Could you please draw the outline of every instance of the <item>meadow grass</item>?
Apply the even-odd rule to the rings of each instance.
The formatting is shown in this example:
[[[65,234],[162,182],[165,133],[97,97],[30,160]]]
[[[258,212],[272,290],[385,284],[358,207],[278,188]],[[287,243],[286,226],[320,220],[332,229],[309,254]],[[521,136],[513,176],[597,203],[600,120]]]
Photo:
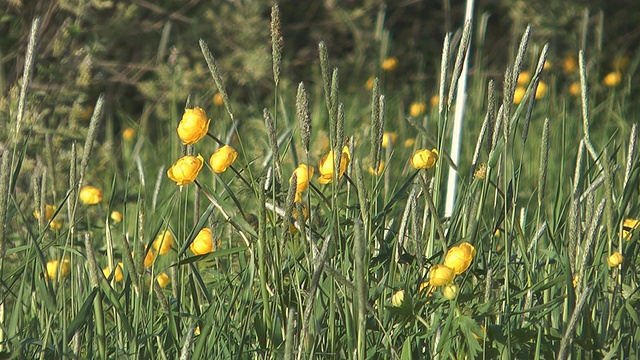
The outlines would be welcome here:
[[[530,27],[506,57],[511,60],[501,77],[489,75],[482,58],[482,25],[469,25],[444,39],[440,69],[420,70],[440,75],[432,95],[417,98],[392,83],[393,61],[386,63],[368,90],[333,65],[327,44],[319,43],[316,80],[297,84],[281,71],[282,39],[279,8],[272,7],[273,104],[236,103],[226,88],[223,74],[204,37],[199,43],[217,97],[206,111],[212,122],[193,144],[184,145],[175,132],[183,112],[209,102],[211,93],[166,100],[172,122],[154,122],[147,111],[139,123],[117,117],[99,96],[82,141],[59,143],[24,120],[26,110],[37,111],[26,101],[35,56],[39,21],[34,21],[20,93],[12,109],[0,166],[1,351],[22,358],[286,358],[402,358],[636,358],[640,347],[638,301],[638,190],[637,126],[629,120],[630,84],[638,59],[622,72],[623,78],[612,85],[582,51],[575,54],[576,68],[564,74],[558,61],[549,60],[547,46],[529,43]],[[466,107],[460,161],[454,165],[449,156],[453,116],[458,105]],[[473,56],[466,103],[454,102],[464,56]],[[453,168],[458,182],[452,215],[443,217],[447,190],[444,179]],[[235,148],[238,157],[221,164],[208,158],[225,144]],[[203,169],[177,171],[180,157],[196,162],[199,153],[204,157]],[[137,125],[123,131],[121,141],[108,134],[117,122]],[[301,163],[316,168],[309,182],[304,171],[290,177]],[[29,156],[41,159],[28,174],[22,168]],[[569,94],[570,82],[579,79],[579,93]],[[173,239],[166,254],[158,241]],[[187,180],[181,187],[169,178],[176,176]],[[421,150],[428,150],[426,159],[414,157]]]

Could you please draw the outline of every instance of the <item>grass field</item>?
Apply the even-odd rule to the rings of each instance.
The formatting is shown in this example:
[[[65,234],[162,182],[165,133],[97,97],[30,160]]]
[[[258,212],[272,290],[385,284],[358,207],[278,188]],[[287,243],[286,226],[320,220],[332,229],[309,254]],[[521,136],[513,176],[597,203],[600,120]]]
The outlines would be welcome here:
[[[201,49],[197,70],[212,76],[184,79],[174,72],[163,96],[143,107],[140,118],[129,118],[117,105],[127,100],[96,96],[95,105],[63,110],[37,100],[42,89],[29,85],[46,71],[37,67],[39,20],[34,20],[24,59],[24,72],[19,85],[2,95],[0,186],[0,353],[3,358],[280,359],[566,358],[579,359],[634,359],[640,356],[639,273],[639,168],[634,80],[640,57],[602,56],[591,58],[592,48],[560,55],[531,40],[528,26],[504,52],[505,67],[497,73],[487,65],[482,21],[470,23],[442,39],[442,57],[437,68],[409,70],[438,81],[412,88],[397,81],[396,72],[414,67],[388,54],[373,60],[376,71],[361,77],[363,70],[337,68],[325,41],[317,45],[317,58],[305,65],[316,77],[299,83],[282,68],[283,52],[280,13],[276,5],[271,12],[270,94],[261,97],[248,85],[228,87],[229,78],[204,33],[199,44],[184,45]],[[454,137],[455,114],[463,114],[461,138]],[[461,75],[467,79],[464,97],[457,96]],[[453,170],[456,190],[446,181]],[[451,146],[460,146],[459,158]]]

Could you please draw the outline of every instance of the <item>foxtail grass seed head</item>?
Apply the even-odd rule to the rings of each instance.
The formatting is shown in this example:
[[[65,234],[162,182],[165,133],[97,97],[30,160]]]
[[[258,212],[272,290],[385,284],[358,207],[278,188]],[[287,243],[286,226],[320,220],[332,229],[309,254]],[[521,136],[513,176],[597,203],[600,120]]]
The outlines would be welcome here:
[[[207,254],[213,252],[214,248],[212,233],[210,228],[202,228],[195,238],[193,242],[191,243],[190,247],[192,251],[195,255],[202,255]]]
[[[410,161],[412,166],[416,169],[429,169],[433,167],[436,163],[439,155],[437,150],[435,149],[430,150],[426,149],[421,149],[414,153]]]
[[[232,108],[221,76],[218,68],[214,58],[210,51],[206,42],[202,39],[200,39],[199,43],[204,57],[206,61],[219,93],[222,98],[228,113],[233,123],[235,120]]]
[[[380,92],[378,79],[376,78],[374,82],[372,91],[371,108],[371,130],[370,136],[371,146],[370,155],[372,162],[372,167],[376,167],[379,160],[381,149],[380,151],[381,141],[380,136],[383,132],[383,128],[381,124],[380,106],[379,105],[381,96]]]
[[[98,134],[98,128],[100,121],[102,117],[102,113],[104,102],[104,94],[101,94],[98,99],[94,108],[93,115],[92,115],[84,147],[80,170],[80,175],[81,183],[84,177],[89,161],[95,140]]]
[[[334,161],[337,156],[338,155],[334,155],[334,151],[330,150],[328,153],[323,156],[319,163],[318,170],[320,175],[317,181],[321,184],[329,184],[333,181],[334,171]],[[350,153],[348,147],[344,146],[341,154],[339,167],[339,171],[336,177],[338,179],[342,178],[343,175],[346,170],[348,165],[350,161]]]
[[[451,82],[449,89],[448,102],[447,106],[450,109],[454,103],[459,79],[463,69],[463,65],[465,57],[467,56],[470,42],[471,32],[471,21],[467,20],[464,26],[462,36],[456,57],[452,75]]]
[[[18,107],[16,119],[15,133],[12,138],[17,142],[21,137],[20,134],[21,125],[25,114],[25,108],[29,86],[33,72],[36,56],[36,50],[40,26],[41,21],[39,17],[35,17],[32,22],[25,57],[22,81],[20,88],[20,94],[18,100]]]
[[[175,239],[173,235],[170,231],[166,230],[159,233],[153,243],[153,249],[158,252],[159,255],[164,255],[168,253],[174,245]]]
[[[545,118],[543,128],[541,148],[540,155],[540,160],[538,172],[539,175],[538,180],[538,205],[542,206],[543,201],[545,194],[546,179],[548,170],[549,143],[549,129],[550,123],[548,118]]]
[[[623,189],[626,189],[628,184],[631,177],[632,172],[635,158],[636,158],[636,146],[637,140],[638,124],[634,123],[631,130],[631,133],[629,137],[629,143],[627,151],[627,159],[624,177],[623,185]]]
[[[610,255],[607,259],[607,262],[608,266],[612,268],[620,266],[623,262],[624,260],[624,256],[618,252],[614,252],[614,253]]]
[[[274,83],[278,86],[280,77],[281,60],[283,45],[283,39],[281,27],[281,22],[279,8],[278,4],[274,4],[271,10],[271,29],[272,51],[273,71],[274,79]]]
[[[167,176],[173,181],[175,181],[177,186],[187,185],[193,183],[198,175],[204,164],[204,160],[201,155],[195,156],[188,155],[179,159],[172,167],[167,170]]]
[[[238,154],[234,148],[230,146],[226,145],[218,149],[215,153],[211,155],[209,162],[213,172],[219,174],[225,172],[227,168],[233,164],[237,158]]]
[[[430,270],[429,275],[429,284],[434,287],[438,287],[446,285],[452,282],[455,277],[455,273],[453,269],[445,265],[441,264],[438,264],[433,266]]]
[[[103,199],[103,194],[101,190],[95,187],[91,186],[84,186],[80,191],[79,196],[80,200],[87,205],[95,205],[100,203]]]
[[[184,145],[193,145],[203,138],[207,134],[211,120],[207,118],[206,112],[202,108],[196,107],[192,109],[186,109],[177,128],[178,135]]]
[[[278,183],[281,178],[281,174],[279,154],[278,144],[276,130],[275,126],[275,122],[268,109],[264,107],[263,112],[263,117],[269,140],[271,147],[271,151],[273,155],[273,161],[274,167],[276,171],[276,179]]]
[[[305,152],[309,153],[309,146],[311,135],[312,128],[311,123],[311,114],[308,95],[305,89],[303,82],[300,82],[298,86],[296,101],[297,116],[300,129],[300,133],[303,147]]]

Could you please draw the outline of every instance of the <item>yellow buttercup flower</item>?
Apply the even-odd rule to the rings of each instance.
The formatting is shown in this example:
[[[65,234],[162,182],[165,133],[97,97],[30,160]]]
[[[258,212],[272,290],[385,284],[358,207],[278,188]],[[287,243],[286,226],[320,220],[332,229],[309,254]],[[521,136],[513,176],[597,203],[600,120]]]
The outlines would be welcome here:
[[[374,77],[369,77],[371,78],[368,78],[365,84],[365,89],[368,90],[372,90],[374,85],[375,79]]]
[[[118,282],[122,281],[124,277],[123,274],[123,268],[124,266],[122,262],[120,262],[116,265],[113,279],[117,282]],[[106,278],[110,277],[112,272],[109,266],[107,266],[103,268],[103,273]]]
[[[416,139],[414,138],[410,138],[406,140],[405,140],[404,144],[405,148],[413,147],[416,141]]]
[[[213,98],[213,103],[217,106],[222,106],[224,105],[224,101],[222,96],[221,93],[216,93]]]
[[[422,115],[426,112],[427,108],[427,107],[426,103],[422,102],[413,102],[410,106],[410,110],[409,112],[412,117],[418,117]]]
[[[381,144],[383,148],[386,148],[391,145],[392,146],[394,145],[397,139],[397,133],[391,132],[384,132],[383,135],[382,140],[382,144]]]
[[[211,234],[211,229],[207,228],[202,228],[194,240],[191,244],[190,247],[192,251],[195,255],[202,255],[207,254],[212,252],[214,248],[213,241],[212,232]]]
[[[428,169],[433,167],[436,163],[438,159],[439,155],[438,151],[435,149],[429,150],[425,149],[421,149],[416,152],[412,157],[410,161],[412,166],[417,169]]]
[[[289,227],[290,233],[294,235],[298,233],[298,229],[295,225],[295,220],[298,220],[298,212],[295,207],[292,211],[293,222],[292,220]],[[304,218],[305,219],[301,222],[305,222],[309,218],[310,212],[309,214],[309,209],[305,206],[303,206],[302,210],[302,214]]]
[[[380,161],[377,171],[372,168],[374,167],[369,166],[368,171],[373,175],[380,175],[382,174],[384,169],[385,163],[384,161]]]
[[[519,85],[524,86],[528,84],[531,79],[531,75],[529,71],[522,71],[519,75],[517,81],[517,85]]]
[[[521,86],[517,86],[514,93],[513,102],[515,104],[520,104],[523,99],[526,92],[526,90],[525,88]]]
[[[317,181],[322,184],[330,184],[333,180],[334,166],[334,162],[335,158],[333,150],[330,150],[327,154],[323,156],[319,163],[319,170],[320,176]],[[344,145],[342,152],[339,169],[338,179],[342,178],[343,175],[350,161],[350,153],[348,147]]]
[[[302,200],[301,194],[308,188],[309,180],[313,177],[314,171],[314,167],[310,167],[305,164],[300,164],[294,171],[290,179],[290,182],[295,174],[296,178],[296,203]]]
[[[573,96],[577,97],[580,96],[581,92],[581,86],[580,82],[576,81],[574,82],[572,82],[569,87],[569,93]]]
[[[575,57],[571,56],[568,56],[564,58],[563,63],[563,69],[565,73],[569,74],[573,73],[577,70],[578,66],[578,63]]]
[[[438,264],[433,266],[430,270],[429,278],[429,284],[434,287],[438,287],[441,286],[446,285],[452,282],[455,277],[455,273],[453,269],[445,265],[441,264]]]
[[[633,236],[633,232],[640,226],[640,221],[635,219],[634,219],[629,218],[624,220],[623,225],[622,237],[625,241],[629,241],[631,240]]]
[[[173,246],[175,239],[171,232],[167,230],[158,234],[156,238],[153,243],[152,247],[161,255],[167,254]]]
[[[437,95],[433,95],[430,99],[430,104],[432,107],[433,108],[437,107],[439,104],[439,96]]]
[[[196,107],[192,109],[186,109],[179,124],[178,123],[177,132],[179,137],[185,145],[189,145],[194,144],[204,137],[207,134],[210,122],[205,112],[202,108]]]
[[[403,305],[405,297],[405,291],[401,289],[393,294],[391,299],[391,303],[393,307],[400,307]]]
[[[613,69],[619,71],[621,71],[625,69],[629,63],[629,57],[627,56],[623,56],[619,57],[616,57],[611,63]]]
[[[459,291],[459,286],[456,284],[452,282],[442,287],[442,291],[443,295],[446,299],[451,300],[455,299]]]
[[[60,219],[55,219],[51,221],[52,218],[57,208],[55,205],[46,205],[45,208],[45,220],[50,221],[49,226],[51,230],[59,230],[63,227],[64,221]],[[40,218],[40,214],[38,210],[34,210],[33,214],[34,217],[39,220]]]
[[[154,252],[150,250],[146,253],[144,260],[144,264],[143,262],[145,268],[150,268],[153,264],[156,256]],[[133,258],[135,258],[135,254],[133,251],[131,254]]]
[[[69,274],[70,270],[70,263],[68,259],[62,259],[62,261],[54,260],[47,262],[46,266],[46,270],[45,277],[51,280],[56,280],[59,273],[61,279],[65,277]]]
[[[170,278],[167,274],[163,272],[156,277],[156,279],[160,287],[163,288],[167,286],[170,282]]]
[[[134,128],[128,127],[124,129],[122,133],[122,136],[125,141],[130,141],[134,138],[136,134],[136,130]]]
[[[476,180],[484,180],[486,177],[487,170],[488,168],[487,164],[483,163],[478,166],[475,171],[473,177]]]
[[[195,156],[188,155],[181,158],[167,171],[167,175],[171,180],[176,182],[176,185],[181,186],[193,183],[203,166],[204,160],[201,155]]]
[[[223,173],[228,167],[234,163],[237,158],[238,154],[234,148],[230,146],[226,145],[218,149],[210,158],[209,162],[213,172],[218,173]]]
[[[84,186],[80,191],[79,196],[80,200],[85,204],[90,205],[94,205],[100,203],[103,199],[103,195],[101,190],[92,186]]]
[[[548,90],[548,86],[544,82],[540,81],[536,89],[535,96],[536,99],[540,99],[544,97],[546,94]]]
[[[619,71],[615,71],[606,75],[604,79],[603,80],[603,84],[609,87],[614,87],[618,85],[622,82],[622,75]]]
[[[458,275],[462,273],[468,269],[476,253],[475,249],[469,242],[465,242],[457,246],[451,247],[448,251],[446,255],[443,263],[450,268],[453,269],[455,274]]]
[[[383,61],[381,66],[384,71],[391,71],[396,69],[398,65],[398,59],[394,57],[390,57],[392,58],[387,58]]]
[[[618,252],[615,252],[607,258],[607,263],[609,267],[616,267],[622,264],[624,260],[624,256]]]
[[[110,217],[113,222],[118,223],[122,222],[123,218],[123,214],[121,212],[117,211],[112,211],[110,215]]]

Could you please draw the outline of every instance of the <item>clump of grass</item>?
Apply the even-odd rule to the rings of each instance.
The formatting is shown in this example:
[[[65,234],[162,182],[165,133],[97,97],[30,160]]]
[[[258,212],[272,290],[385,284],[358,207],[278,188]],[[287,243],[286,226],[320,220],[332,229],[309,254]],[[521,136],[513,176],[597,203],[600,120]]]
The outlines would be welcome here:
[[[255,356],[273,358],[371,358],[482,357],[536,358],[586,356],[595,350],[613,357],[633,357],[640,344],[630,333],[635,330],[635,280],[638,206],[631,200],[637,197],[638,159],[636,152],[637,125],[608,135],[591,132],[592,119],[603,114],[594,111],[589,91],[596,75],[589,74],[584,53],[580,53],[581,102],[557,91],[566,104],[535,96],[544,71],[548,47],[530,49],[531,29],[527,27],[503,79],[487,79],[481,67],[470,79],[468,98],[487,99],[464,103],[467,121],[460,160],[453,164],[446,151],[452,139],[448,120],[453,111],[458,76],[473,39],[474,24],[467,23],[458,35],[446,34],[439,73],[438,105],[420,119],[408,117],[412,129],[398,135],[416,140],[412,148],[394,144],[391,135],[383,148],[384,129],[404,128],[404,88],[395,92],[375,79],[371,91],[353,92],[329,58],[328,43],[318,45],[317,89],[298,84],[297,93],[286,88],[279,7],[272,8],[273,105],[250,105],[263,113],[241,110],[225,87],[225,73],[204,39],[198,43],[225,110],[211,123],[198,94],[185,100],[187,110],[202,106],[200,118],[181,116],[175,105],[171,123],[160,123],[155,130],[169,135],[166,143],[152,144],[148,121],[140,124],[136,146],[124,139],[118,154],[99,135],[107,105],[99,95],[83,142],[73,141],[68,149],[55,149],[55,141],[33,133],[21,117],[38,104],[18,101],[14,147],[3,149],[0,173],[0,249],[3,282],[1,351],[24,357],[59,357],[220,358]],[[33,177],[22,168],[29,146],[40,141],[51,144],[49,152],[69,151],[68,182],[51,182],[49,165],[35,161]],[[513,104],[517,78],[531,57],[539,61],[521,102]],[[450,168],[459,181],[452,213],[445,217],[444,170]],[[307,179],[300,195],[297,167],[317,165],[320,178]],[[165,253],[155,242],[168,232],[175,243]],[[610,268],[606,260],[617,251],[625,261]],[[46,220],[46,206],[52,198],[59,211]],[[47,226],[57,215],[67,221],[60,230]],[[115,155],[135,163],[131,167],[107,161]],[[147,186],[145,173],[160,174],[154,186]],[[24,72],[22,95],[27,100],[29,70]],[[19,186],[23,178],[34,179],[31,191]],[[185,142],[176,136],[186,130],[194,141]],[[92,183],[92,198],[82,195]],[[494,91],[502,83],[502,98]],[[371,174],[362,166],[371,163]],[[627,152],[619,151],[628,140]]]

